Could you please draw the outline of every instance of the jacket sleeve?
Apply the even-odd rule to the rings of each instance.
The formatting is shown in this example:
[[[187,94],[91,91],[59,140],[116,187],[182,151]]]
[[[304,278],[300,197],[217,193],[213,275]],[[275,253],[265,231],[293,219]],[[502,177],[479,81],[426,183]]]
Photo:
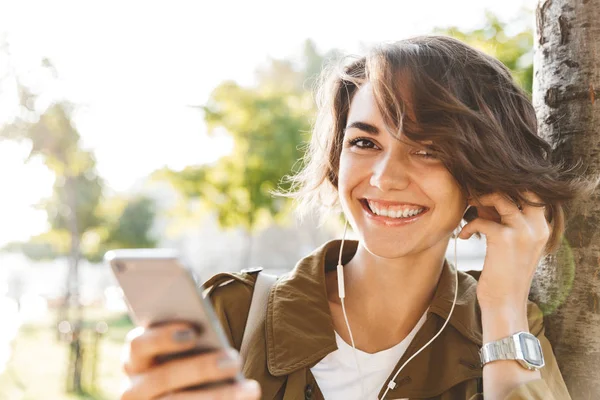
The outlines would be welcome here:
[[[541,344],[545,362],[545,366],[540,370],[541,374],[541,378],[521,385],[513,389],[504,400],[571,400],[565,383],[559,369],[550,343],[546,337],[542,312],[536,304],[530,301],[528,304],[528,319],[530,332],[536,336]]]

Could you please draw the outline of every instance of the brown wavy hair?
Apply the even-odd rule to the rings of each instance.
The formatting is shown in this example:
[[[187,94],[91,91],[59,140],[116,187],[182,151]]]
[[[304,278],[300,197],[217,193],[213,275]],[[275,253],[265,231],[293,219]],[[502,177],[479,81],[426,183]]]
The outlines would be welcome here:
[[[546,252],[554,252],[559,246],[565,227],[564,203],[593,190],[598,183],[585,180],[578,172],[581,164],[567,165],[537,133],[537,122],[534,109],[526,93],[516,85],[509,70],[498,60],[454,38],[443,36],[419,36],[375,48],[367,55],[340,66],[324,69],[317,95],[318,113],[311,140],[306,152],[302,169],[294,176],[288,177],[293,189],[285,195],[298,199],[301,215],[311,210],[328,211],[337,206],[338,167],[350,102],[361,84],[371,83],[376,101],[388,131],[399,140],[419,145],[424,141],[432,141],[426,148],[442,161],[466,195],[477,201],[481,195],[499,191],[518,204],[546,207],[546,214],[551,226],[551,234],[546,247]],[[544,204],[530,203],[521,194],[526,190],[535,192]],[[478,216],[473,208],[464,216],[467,223]]]

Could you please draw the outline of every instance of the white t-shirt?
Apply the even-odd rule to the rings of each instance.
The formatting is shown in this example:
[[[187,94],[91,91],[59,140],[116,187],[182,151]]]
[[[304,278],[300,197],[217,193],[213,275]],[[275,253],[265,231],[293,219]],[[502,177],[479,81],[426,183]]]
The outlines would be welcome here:
[[[376,353],[370,354],[357,349],[357,356],[364,382],[365,396],[362,395],[361,377],[358,372],[352,346],[347,343],[335,332],[338,349],[327,355],[311,369],[313,375],[326,400],[376,400],[380,390],[418,331],[426,320],[427,310],[404,340],[391,348]]]

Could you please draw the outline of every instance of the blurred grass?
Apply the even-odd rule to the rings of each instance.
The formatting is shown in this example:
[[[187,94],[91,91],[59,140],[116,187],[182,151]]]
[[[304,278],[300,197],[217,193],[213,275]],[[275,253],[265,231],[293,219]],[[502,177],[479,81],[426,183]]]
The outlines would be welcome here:
[[[120,361],[125,334],[134,327],[126,314],[108,312],[102,309],[85,309],[84,327],[93,329],[97,322],[104,321],[108,326],[108,330],[98,344],[95,388],[85,387],[89,390],[84,395],[66,394],[69,346],[67,342],[57,340],[54,326],[55,322],[55,314],[51,313],[42,321],[24,324],[12,345],[13,350],[5,372],[0,375],[0,400],[38,400],[42,399],[57,400],[112,400],[118,398],[124,376],[121,370]],[[93,335],[86,335],[84,339],[89,339]],[[86,346],[89,352],[92,347]],[[84,386],[86,375],[84,370]]]

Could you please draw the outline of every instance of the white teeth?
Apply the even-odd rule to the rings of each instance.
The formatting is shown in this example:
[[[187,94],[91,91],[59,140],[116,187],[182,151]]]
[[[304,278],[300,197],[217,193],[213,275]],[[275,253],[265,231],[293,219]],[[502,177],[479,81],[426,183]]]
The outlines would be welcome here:
[[[395,218],[405,218],[413,216],[418,214],[422,212],[424,208],[415,209],[395,210],[390,209],[386,208],[378,208],[369,202],[369,206],[373,213],[377,215],[386,217]]]

